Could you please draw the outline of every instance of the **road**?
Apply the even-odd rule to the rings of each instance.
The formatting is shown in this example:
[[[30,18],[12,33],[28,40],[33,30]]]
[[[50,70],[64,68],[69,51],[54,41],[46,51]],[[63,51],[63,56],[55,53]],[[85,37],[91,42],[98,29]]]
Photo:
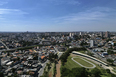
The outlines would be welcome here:
[[[6,45],[5,43],[4,43],[0,40],[1,43],[5,46],[8,51],[9,49]]]
[[[87,48],[87,50],[94,54],[95,57],[105,62],[107,62],[105,56],[104,58],[100,55],[95,52],[94,52],[91,50]]]
[[[45,63],[42,63],[42,67],[38,72],[38,74],[39,72],[38,77],[42,76],[44,72],[44,67],[45,69],[46,65],[49,61],[48,59]]]
[[[56,77],[60,77],[61,76],[60,72],[61,62],[60,59],[56,65],[56,73],[57,71],[56,76]],[[59,59],[64,52],[57,51],[59,50],[55,47],[54,48],[56,51]]]
[[[57,51],[59,50],[55,47],[53,48],[55,49],[59,59],[64,52]]]

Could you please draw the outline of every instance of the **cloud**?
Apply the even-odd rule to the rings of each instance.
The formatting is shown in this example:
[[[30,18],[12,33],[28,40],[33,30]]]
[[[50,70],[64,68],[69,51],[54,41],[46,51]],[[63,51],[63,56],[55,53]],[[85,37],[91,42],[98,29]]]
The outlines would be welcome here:
[[[109,8],[105,7],[93,7],[95,8],[91,8],[85,11],[76,13],[61,17],[55,19],[55,22],[60,23],[74,23],[75,22],[76,23],[82,21],[80,22],[84,21],[82,22],[87,21],[97,21],[105,19],[108,19],[108,16],[113,15],[113,12],[116,13],[114,9]]]
[[[4,2],[0,1],[0,6],[1,6],[8,3],[9,2]]]
[[[111,8],[105,7],[94,7],[92,8],[87,10],[87,12],[96,11],[105,12],[116,11],[116,10]]]
[[[18,9],[8,9],[0,8],[0,18],[1,22],[3,22],[9,19],[10,19],[11,22],[11,19],[15,19],[15,21],[17,17],[18,18],[24,17],[25,14],[29,14],[28,13]]]
[[[81,3],[77,0],[42,0],[45,1],[50,2],[56,5],[65,4],[75,5],[79,5]]]
[[[22,11],[18,9],[6,9],[0,8],[0,12],[1,16],[3,14],[18,14],[16,15],[21,14],[27,14],[27,13]]]

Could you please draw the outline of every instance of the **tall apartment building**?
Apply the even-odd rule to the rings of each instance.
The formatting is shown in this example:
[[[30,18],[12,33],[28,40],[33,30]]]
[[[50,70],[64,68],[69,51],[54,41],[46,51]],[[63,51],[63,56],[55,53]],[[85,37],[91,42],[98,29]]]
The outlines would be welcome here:
[[[90,40],[90,47],[93,47],[94,45],[94,40]]]
[[[107,31],[105,34],[106,39],[107,38],[110,38],[110,33]]]
[[[74,36],[74,33],[70,33],[69,36],[70,37]]]
[[[103,37],[103,32],[100,32],[100,36]]]

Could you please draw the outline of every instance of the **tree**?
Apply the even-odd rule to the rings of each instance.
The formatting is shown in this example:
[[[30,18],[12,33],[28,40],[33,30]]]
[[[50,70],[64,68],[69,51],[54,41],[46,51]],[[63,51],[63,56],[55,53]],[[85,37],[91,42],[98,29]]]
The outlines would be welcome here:
[[[47,63],[48,69],[48,71],[51,67],[49,66],[51,65]]]
[[[108,73],[111,73],[109,69],[106,69],[107,74]]]
[[[54,58],[57,59],[58,57],[57,53],[56,55],[55,53]]]
[[[32,59],[34,60],[38,60],[38,56],[36,56]]]
[[[88,73],[85,68],[81,67],[77,68],[72,68],[74,69],[70,70],[64,67],[62,67],[61,72],[62,76],[61,74],[61,77],[88,77]]]
[[[74,68],[73,67],[72,72],[75,76],[76,77],[88,77],[88,73],[85,68],[81,67],[79,68]]]
[[[91,75],[95,77],[101,77],[100,74],[101,76],[101,71],[97,68],[95,68],[91,70]]]
[[[51,61],[49,62],[56,62],[57,58],[58,60],[58,55],[53,53],[52,53],[50,55],[49,53],[49,58],[47,58]]]
[[[74,77],[76,76],[72,73],[70,73],[66,76],[69,77]]]
[[[88,45],[87,42],[83,42],[83,40],[80,45],[82,46],[87,45]]]
[[[114,52],[113,51],[108,49],[108,51],[107,49],[108,54],[114,54]]]
[[[116,43],[114,43],[114,46],[116,46]]]
[[[14,68],[11,69],[13,73],[17,70]]]
[[[4,77],[4,75],[1,71],[0,73],[0,77]]]
[[[112,41],[112,39],[108,39],[106,40],[107,42]]]
[[[9,56],[10,55],[9,51],[7,55]]]
[[[62,76],[60,77],[67,77],[67,76],[71,71],[68,69],[64,67],[62,67],[61,72]]]
[[[18,62],[20,59],[18,56],[17,58]]]
[[[86,54],[90,56],[91,56],[95,55],[94,54],[90,52],[88,53]]]
[[[111,59],[107,59],[107,61],[113,65],[114,60]]]

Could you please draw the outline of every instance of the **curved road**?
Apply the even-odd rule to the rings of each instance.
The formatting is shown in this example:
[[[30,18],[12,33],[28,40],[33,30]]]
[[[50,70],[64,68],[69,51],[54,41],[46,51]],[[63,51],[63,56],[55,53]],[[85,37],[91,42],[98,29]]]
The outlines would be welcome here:
[[[74,60],[74,58],[78,58],[79,57],[73,57],[72,60],[81,66],[87,68],[95,68],[97,66],[92,63],[82,58],[79,59],[81,59],[93,65],[93,67],[88,67],[84,66],[78,62]]]

